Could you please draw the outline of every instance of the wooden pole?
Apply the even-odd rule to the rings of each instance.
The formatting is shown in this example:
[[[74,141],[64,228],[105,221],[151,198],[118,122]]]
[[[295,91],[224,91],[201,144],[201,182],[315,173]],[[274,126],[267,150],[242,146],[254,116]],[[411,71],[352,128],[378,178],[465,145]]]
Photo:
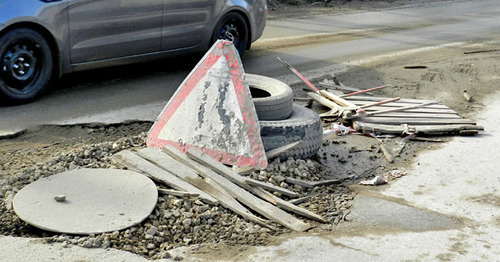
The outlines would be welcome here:
[[[434,102],[431,102],[420,104],[403,107],[396,108],[392,109],[382,110],[373,112],[369,112],[366,114],[367,116],[379,114],[391,112],[401,111],[418,108],[438,103],[437,101],[432,101]]]

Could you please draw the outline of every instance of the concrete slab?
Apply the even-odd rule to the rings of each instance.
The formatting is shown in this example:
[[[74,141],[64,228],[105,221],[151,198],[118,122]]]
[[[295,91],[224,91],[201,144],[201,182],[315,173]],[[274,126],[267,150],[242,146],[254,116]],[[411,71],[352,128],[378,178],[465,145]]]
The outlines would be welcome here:
[[[350,223],[346,224],[341,224],[340,230],[345,227],[351,229],[357,228],[361,231],[372,230],[403,231],[416,231],[414,232],[424,231],[454,229],[462,225],[458,219],[440,214],[436,212],[428,211],[403,204],[380,198],[372,197],[361,195],[357,195],[353,203],[354,208],[347,217]]]
[[[26,222],[41,229],[55,232],[75,234],[85,234],[109,232],[124,229],[139,223],[149,216],[156,205],[158,194],[155,183],[140,173],[124,170],[100,169],[79,169],[40,179],[28,185],[22,189],[14,196],[13,203],[14,210],[19,217]]]

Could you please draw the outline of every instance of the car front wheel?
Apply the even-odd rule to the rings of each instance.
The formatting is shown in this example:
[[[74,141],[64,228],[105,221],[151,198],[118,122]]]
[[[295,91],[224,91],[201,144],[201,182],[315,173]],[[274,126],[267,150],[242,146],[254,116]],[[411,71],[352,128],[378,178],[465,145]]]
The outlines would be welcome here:
[[[249,39],[249,31],[248,26],[243,16],[237,13],[229,13],[224,16],[216,27],[212,39],[212,43],[219,39],[232,41],[235,47],[238,51],[241,57],[242,56],[247,46]]]
[[[0,36],[0,105],[5,104],[16,104],[28,102],[36,98],[45,91],[51,78],[53,66],[53,60],[51,50],[45,38],[37,32],[31,29],[25,28],[17,28],[6,33]]]

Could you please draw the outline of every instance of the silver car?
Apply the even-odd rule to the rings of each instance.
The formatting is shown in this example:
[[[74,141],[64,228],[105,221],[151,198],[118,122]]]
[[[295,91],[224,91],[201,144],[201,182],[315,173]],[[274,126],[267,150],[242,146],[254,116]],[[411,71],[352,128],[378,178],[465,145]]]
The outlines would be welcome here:
[[[0,105],[22,103],[28,102],[40,96],[52,81],[67,73],[89,69],[138,62],[167,57],[173,54],[186,54],[207,50],[212,43],[219,39],[232,40],[240,55],[256,40],[261,36],[266,22],[267,10],[267,0],[0,0]]]

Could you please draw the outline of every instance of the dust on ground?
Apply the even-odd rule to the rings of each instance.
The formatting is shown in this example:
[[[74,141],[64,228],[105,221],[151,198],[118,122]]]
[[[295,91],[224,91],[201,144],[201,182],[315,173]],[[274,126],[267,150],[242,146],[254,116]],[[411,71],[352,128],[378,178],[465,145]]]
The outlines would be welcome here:
[[[379,96],[427,99],[437,100],[457,111],[462,116],[474,119],[475,113],[483,107],[482,100],[489,94],[498,90],[500,75],[498,64],[500,56],[499,51],[472,53],[467,52],[485,50],[498,50],[499,43],[480,43],[445,48],[418,54],[390,57],[351,65],[348,71],[338,74],[332,72],[344,85],[362,88],[367,88],[382,85],[393,85],[373,94]],[[332,214],[332,223],[317,226],[312,232],[334,231],[337,224],[344,221],[344,213],[340,217],[326,209],[335,208],[335,201],[341,202],[353,195],[345,186],[358,183],[360,180],[383,174],[390,170],[408,170],[417,154],[422,150],[427,150],[439,147],[440,143],[422,142],[409,142],[393,163],[388,163],[381,152],[377,141],[369,137],[354,135],[332,137],[325,141],[314,161],[324,166],[324,170],[329,170],[331,176],[344,180],[343,185],[327,188],[326,192],[334,192],[338,197],[334,199],[328,199],[328,195],[318,195],[314,202],[308,201],[302,206],[322,214]],[[147,122],[136,122],[109,126],[95,125],[55,126],[44,126],[31,130],[14,138],[0,140],[0,179],[8,180],[15,175],[42,163],[48,163],[69,152],[80,151],[92,144],[110,143],[125,138],[142,134],[148,131],[153,123]],[[217,258],[238,259],[231,256],[234,249],[244,249],[253,244],[270,244],[274,239],[266,232],[257,238],[260,242],[245,243],[245,238],[238,238],[237,242],[200,243],[193,252],[206,258],[215,251],[219,252]],[[48,237],[53,235],[44,234],[26,226],[23,230],[12,230],[32,237]],[[111,243],[111,247],[123,249],[149,257],[159,253],[139,252],[129,245]],[[324,1],[330,4],[342,2],[344,8],[364,1]],[[106,237],[111,240],[122,239],[122,231],[119,236],[113,233]],[[290,8],[274,4],[271,0],[269,5],[277,10]],[[305,86],[299,85],[294,87],[298,97],[304,95],[298,91]],[[390,2],[405,3],[418,1],[372,1],[381,3]],[[486,195],[471,201],[483,201],[490,200]],[[164,204],[177,203],[175,199],[168,198]],[[417,69],[405,69],[405,66],[417,66]],[[293,9],[290,15],[297,14],[299,9]],[[85,244],[89,239],[74,241]],[[445,142],[450,137],[438,137]],[[221,217],[228,217],[229,213],[221,213]],[[464,92],[472,99],[465,100]],[[280,231],[279,234],[291,234],[286,231]],[[65,235],[62,241],[68,241]],[[183,245],[183,239],[177,245]],[[188,200],[185,204],[193,205]],[[316,105],[315,109],[323,110]],[[260,174],[254,174],[258,179]],[[169,245],[167,249],[176,245]]]
[[[315,15],[338,13],[338,14],[376,10],[392,9],[396,9],[408,6],[413,6],[432,3],[433,4],[440,4],[457,0],[436,0],[432,1],[428,0],[268,0],[269,12],[268,20],[272,20],[288,18],[306,18]]]
[[[366,88],[386,84],[394,86],[373,93],[378,96],[414,98],[439,100],[464,116],[474,119],[475,113],[484,106],[482,102],[483,98],[496,90],[499,85],[500,73],[496,64],[500,57],[499,51],[472,53],[466,52],[498,49],[498,43],[472,44],[401,57],[387,57],[362,64],[352,65],[349,70],[340,74],[332,73],[345,85]],[[330,223],[317,225],[311,232],[319,233],[334,230],[339,223],[346,223],[345,217],[350,207],[349,202],[355,194],[345,186],[357,184],[360,180],[383,174],[395,169],[409,171],[415,157],[420,151],[439,147],[440,143],[422,142],[411,142],[406,145],[401,154],[393,163],[388,163],[379,148],[378,142],[370,137],[355,135],[329,137],[325,140],[319,152],[313,159],[312,166],[323,165],[322,172],[329,172],[331,177],[341,179],[344,184],[322,189],[315,198],[301,205],[328,218]],[[42,126],[35,130],[30,130],[15,138],[0,140],[0,179],[7,180],[42,163],[49,163],[69,152],[77,152],[96,144],[110,143],[128,137],[142,135],[150,129],[152,122],[136,122],[110,126],[90,125],[64,126]],[[207,259],[207,254],[216,251],[224,257],[235,259],[230,251],[236,248],[243,250],[252,245],[261,245],[272,244],[275,236],[290,234],[286,229],[274,233],[257,231],[260,235],[251,242],[246,242],[246,237],[240,237],[236,234],[227,234],[227,240],[208,237],[199,239],[190,255],[200,255]],[[110,246],[152,258],[168,256],[167,249],[194,243],[180,239],[154,250],[145,250],[133,240],[142,236],[126,231],[118,233],[104,234],[103,240],[110,242]],[[44,238],[48,241],[63,241],[80,245],[93,247],[93,243],[100,243],[100,237],[74,239],[70,237],[47,234],[31,227],[27,227],[18,220],[14,224],[22,227],[1,231],[8,234]],[[229,218],[239,224],[241,219],[222,210],[218,216]],[[146,220],[136,232],[146,232],[151,226],[153,220]],[[254,178],[262,180],[271,179],[268,171],[267,176],[263,173],[253,173]],[[293,86],[297,96],[302,96],[300,92],[304,85]],[[177,203],[175,197],[169,197],[164,204]],[[468,102],[463,94],[465,89],[471,98]],[[195,205],[195,200],[183,200],[190,205]],[[418,66],[419,69],[405,69],[405,66]],[[450,137],[437,137],[445,142]],[[280,163],[274,163],[275,169],[279,169]],[[126,240],[126,235],[132,235],[132,240]],[[319,111],[323,109],[315,105],[314,109]],[[242,228],[248,224],[242,223]]]

